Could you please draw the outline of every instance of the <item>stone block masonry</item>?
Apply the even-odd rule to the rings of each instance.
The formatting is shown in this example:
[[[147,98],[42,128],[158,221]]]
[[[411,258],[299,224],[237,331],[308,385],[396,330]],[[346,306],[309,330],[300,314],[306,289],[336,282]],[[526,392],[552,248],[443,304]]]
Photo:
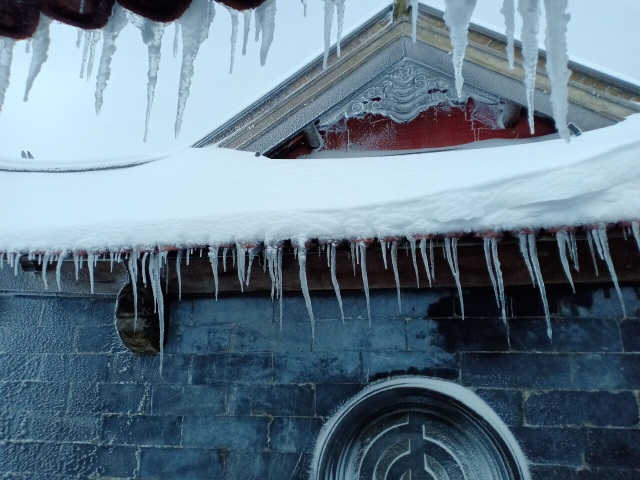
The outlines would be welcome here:
[[[139,356],[128,352],[119,341],[113,325],[114,299],[0,296],[0,479],[221,480],[305,479],[318,430],[335,409],[370,382],[398,375],[424,375],[453,381],[473,390],[490,405],[511,429],[528,458],[534,480],[640,479],[640,302],[637,288],[623,288],[629,318],[622,319],[616,294],[609,288],[579,286],[576,296],[562,288],[548,288],[554,336],[550,342],[537,292],[529,288],[507,288],[509,310],[506,324],[499,316],[492,290],[464,290],[467,319],[459,318],[457,292],[447,289],[403,290],[402,312],[398,312],[396,291],[371,292],[372,320],[369,327],[364,294],[343,291],[345,323],[333,295],[311,292],[317,324],[314,342],[303,298],[285,294],[283,326],[279,322],[279,311],[268,296],[250,294],[223,298],[186,300],[172,304],[162,375],[159,371],[160,356]]]

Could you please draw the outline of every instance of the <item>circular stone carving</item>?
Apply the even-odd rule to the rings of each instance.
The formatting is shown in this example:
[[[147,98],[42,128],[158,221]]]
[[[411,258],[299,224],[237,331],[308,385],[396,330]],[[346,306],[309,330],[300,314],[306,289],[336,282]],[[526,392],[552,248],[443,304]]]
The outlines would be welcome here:
[[[530,480],[527,462],[515,439],[504,423],[490,407],[471,391],[454,383],[422,377],[399,377],[370,385],[340,408],[323,427],[318,438],[312,464],[311,480]]]

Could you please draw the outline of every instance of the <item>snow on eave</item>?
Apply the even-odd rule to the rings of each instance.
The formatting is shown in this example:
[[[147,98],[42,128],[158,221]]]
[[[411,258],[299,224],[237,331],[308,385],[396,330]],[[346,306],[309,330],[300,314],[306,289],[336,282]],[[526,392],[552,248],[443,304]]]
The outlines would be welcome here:
[[[561,140],[485,149],[436,152],[395,157],[307,160],[274,160],[248,153],[217,148],[187,149],[141,165],[107,170],[58,173],[0,171],[0,204],[11,207],[0,210],[0,252],[67,251],[99,252],[243,243],[272,243],[285,240],[376,238],[576,226],[637,220],[640,216],[640,115],[635,115],[617,125],[583,134],[567,145]]]

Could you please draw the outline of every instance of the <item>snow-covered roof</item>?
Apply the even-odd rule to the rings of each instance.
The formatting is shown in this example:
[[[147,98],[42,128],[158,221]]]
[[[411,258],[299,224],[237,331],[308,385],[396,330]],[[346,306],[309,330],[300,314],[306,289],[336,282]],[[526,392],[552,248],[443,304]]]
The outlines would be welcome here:
[[[278,160],[217,147],[191,148],[138,165],[110,169],[51,173],[32,171],[13,172],[8,162],[0,172],[0,252],[121,251],[222,244],[272,242],[290,239],[300,242],[313,238],[344,239],[560,227],[636,220],[640,215],[640,115],[635,115],[617,125],[586,133],[567,144],[561,139],[487,149],[469,149],[388,157],[342,159]]]

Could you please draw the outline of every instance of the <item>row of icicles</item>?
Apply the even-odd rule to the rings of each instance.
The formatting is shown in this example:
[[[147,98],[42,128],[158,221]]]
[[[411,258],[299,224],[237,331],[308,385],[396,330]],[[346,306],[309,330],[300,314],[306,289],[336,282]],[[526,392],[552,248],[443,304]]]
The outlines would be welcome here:
[[[62,290],[61,273],[63,262],[70,257],[74,260],[76,281],[85,261],[88,267],[92,293],[94,293],[94,269],[98,261],[110,261],[112,271],[115,263],[126,262],[134,293],[134,308],[137,322],[137,287],[140,277],[144,286],[151,285],[156,311],[160,316],[161,339],[164,340],[164,304],[161,281],[164,267],[168,268],[168,250],[121,252],[79,254],[70,252],[29,253],[27,258],[41,265],[44,288],[48,290],[47,267],[56,261],[56,278],[58,289]],[[280,323],[282,327],[283,299],[283,242],[263,245],[208,246],[208,256],[212,267],[216,300],[218,296],[218,271],[220,259],[225,273],[229,254],[236,269],[241,290],[249,286],[253,262],[262,255],[262,268],[269,273],[272,282],[271,298],[279,301]],[[523,231],[513,234],[519,239],[519,247],[533,285],[539,289],[545,314],[548,337],[552,338],[549,308],[537,254],[536,233],[532,231]],[[486,262],[497,305],[506,323],[506,314],[504,284],[498,254],[498,242],[502,235],[498,233],[482,235]],[[596,255],[606,263],[625,316],[626,310],[609,250],[606,226],[601,224],[585,230],[596,274],[598,270]],[[418,251],[429,287],[435,281],[434,258],[434,235],[407,237],[415,272],[417,288],[420,288]],[[570,263],[575,271],[579,271],[576,233],[575,229],[558,229],[555,234],[563,269],[572,288],[575,292]],[[369,321],[371,325],[370,299],[367,272],[367,248],[374,240],[358,239],[349,242],[354,277],[359,264],[366,300]],[[307,241],[301,240],[294,243],[294,252],[299,264],[299,280],[311,324],[313,339],[315,332],[315,323],[306,273]],[[458,236],[445,236],[442,247],[457,287],[462,318],[464,319],[464,306],[457,252]],[[397,289],[398,308],[402,309],[397,257],[400,240],[396,238],[380,239],[384,268],[388,268],[388,251]],[[337,248],[344,241],[328,241],[320,243],[320,249],[325,251],[332,282],[343,321],[344,315],[340,288],[336,273]],[[178,281],[179,300],[182,294],[181,264],[189,265],[194,249],[177,250],[175,267]],[[18,275],[21,252],[0,253],[0,268],[4,268],[5,261]],[[635,221],[623,227],[624,236],[633,235],[640,250],[640,223]],[[170,276],[164,272],[165,282]]]
[[[541,1],[544,1],[547,16],[546,45],[547,55],[546,66],[551,84],[551,102],[557,129],[563,138],[569,142],[570,135],[567,125],[568,96],[567,85],[569,76],[566,34],[569,16],[566,12],[569,0],[519,0],[517,9],[522,19],[522,47],[524,75],[530,130],[533,135],[534,96],[538,55],[538,34],[541,12]],[[76,45],[79,49],[84,37],[80,77],[91,77],[97,43],[103,38],[102,52],[96,80],[95,107],[98,115],[103,103],[103,97],[111,72],[111,61],[116,50],[115,41],[124,27],[130,22],[141,30],[143,40],[148,48],[149,62],[144,142],[147,138],[149,121],[161,58],[161,44],[166,24],[153,21],[133,13],[116,4],[108,23],[102,30],[79,31]],[[183,49],[174,135],[179,136],[194,69],[194,63],[201,45],[208,37],[210,26],[215,17],[214,0],[193,0],[190,6],[175,24],[173,55],[177,57],[180,35],[182,39]],[[453,51],[452,57],[458,96],[462,96],[463,81],[462,67],[468,40],[468,31],[477,0],[446,0],[444,19],[448,27]],[[27,44],[27,50],[32,46],[33,54],[27,79],[24,100],[26,101],[35,80],[48,56],[51,19],[41,14],[40,23],[33,37]],[[253,11],[255,36],[257,42],[261,37],[260,60],[263,66],[274,38],[276,9],[276,0],[268,0]],[[341,54],[340,45],[344,22],[345,0],[324,0],[324,69],[328,66],[334,12],[337,12],[337,56]],[[9,82],[14,40],[0,37],[0,113]],[[507,54],[510,67],[514,68],[515,0],[503,0],[502,12],[505,18],[507,40]],[[230,14],[232,27],[230,69],[232,73],[238,34],[240,13],[227,7]],[[243,11],[244,26],[242,54],[245,55],[251,26],[252,10]],[[415,43],[419,0],[409,0],[412,14],[413,38]],[[307,0],[301,0],[306,17]]]

